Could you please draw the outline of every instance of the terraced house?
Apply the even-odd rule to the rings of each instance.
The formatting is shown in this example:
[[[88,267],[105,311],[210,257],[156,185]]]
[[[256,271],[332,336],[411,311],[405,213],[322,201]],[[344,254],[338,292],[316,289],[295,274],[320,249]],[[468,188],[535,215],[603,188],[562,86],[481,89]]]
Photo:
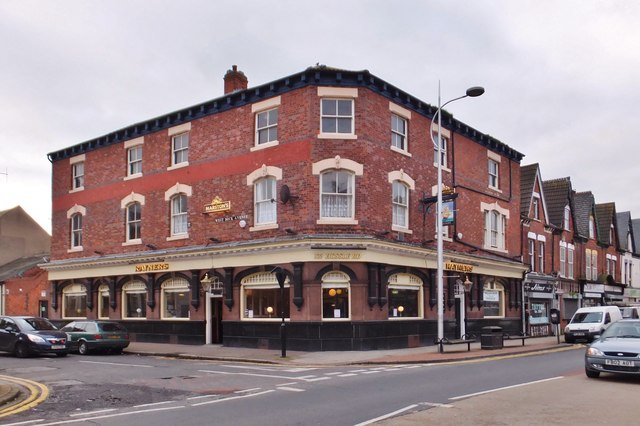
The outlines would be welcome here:
[[[512,333],[522,328],[523,272],[520,233],[520,152],[443,112],[440,156],[431,136],[439,129],[432,119],[437,109],[366,71],[351,71],[319,66],[249,89],[247,77],[234,66],[225,76],[225,93],[221,97],[135,124],[49,154],[53,167],[53,239],[50,263],[43,265],[50,275],[52,315],[59,319],[108,318],[124,322],[136,340],[187,343],[220,343],[237,346],[278,347],[281,314],[286,318],[290,349],[317,350],[396,348],[434,343],[437,313],[435,205],[439,161],[446,190],[444,238],[444,326],[447,337],[462,333],[461,318],[466,318],[466,330],[478,331],[485,325],[499,325]],[[276,267],[284,272],[281,290]],[[463,282],[471,284],[466,297]]]

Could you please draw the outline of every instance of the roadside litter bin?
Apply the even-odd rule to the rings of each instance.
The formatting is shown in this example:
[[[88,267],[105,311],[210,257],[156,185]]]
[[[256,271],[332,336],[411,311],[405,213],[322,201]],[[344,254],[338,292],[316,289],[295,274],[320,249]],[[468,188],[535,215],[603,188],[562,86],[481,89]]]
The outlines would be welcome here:
[[[488,326],[482,327],[481,342],[481,349],[503,349],[503,336],[502,327],[496,326]]]

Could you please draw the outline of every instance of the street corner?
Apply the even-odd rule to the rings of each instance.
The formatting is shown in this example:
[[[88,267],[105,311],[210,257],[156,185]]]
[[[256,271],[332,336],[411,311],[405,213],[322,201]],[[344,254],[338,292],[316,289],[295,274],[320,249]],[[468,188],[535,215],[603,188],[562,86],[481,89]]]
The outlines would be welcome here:
[[[49,391],[46,385],[31,380],[20,378],[0,375],[0,419],[33,408],[46,400],[49,394]]]

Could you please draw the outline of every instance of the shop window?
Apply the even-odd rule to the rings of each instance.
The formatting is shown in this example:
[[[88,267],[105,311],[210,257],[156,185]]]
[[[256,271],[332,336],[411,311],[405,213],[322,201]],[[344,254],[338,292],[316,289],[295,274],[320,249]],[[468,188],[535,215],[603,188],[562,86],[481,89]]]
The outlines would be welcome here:
[[[79,318],[83,319],[86,318],[86,304],[87,296],[86,287],[81,284],[74,284],[69,286],[68,286],[63,290],[62,309],[63,319],[75,319]]]
[[[491,281],[484,284],[483,299],[483,313],[485,318],[495,317],[496,318],[501,318],[505,316],[505,300],[504,287],[500,284]]]
[[[274,273],[259,273],[248,276],[241,281],[241,303],[242,319],[258,319],[262,320],[277,319],[281,319],[282,314],[281,291],[279,284]],[[285,303],[284,308],[285,318],[289,318],[290,312],[290,284],[287,276],[284,285],[284,295]]]
[[[541,324],[545,324],[549,323],[548,303],[542,302],[531,302],[529,312],[529,323],[532,325]]]
[[[350,318],[350,284],[349,277],[342,272],[334,271],[324,275],[322,279],[322,300],[323,320],[344,320]]]
[[[422,288],[423,283],[420,279],[413,275],[407,274],[395,274],[390,277],[388,284],[388,318],[422,318]]]
[[[167,281],[162,284],[161,289],[162,319],[189,319],[190,315],[189,294],[189,283],[186,279],[180,278],[175,278]]]
[[[146,319],[146,314],[147,292],[145,284],[140,281],[133,281],[124,285],[122,289],[122,310],[123,308],[122,317],[125,319]]]
[[[99,286],[98,293],[98,315],[99,319],[109,319],[109,314],[110,298],[109,289],[107,285],[104,284]]]

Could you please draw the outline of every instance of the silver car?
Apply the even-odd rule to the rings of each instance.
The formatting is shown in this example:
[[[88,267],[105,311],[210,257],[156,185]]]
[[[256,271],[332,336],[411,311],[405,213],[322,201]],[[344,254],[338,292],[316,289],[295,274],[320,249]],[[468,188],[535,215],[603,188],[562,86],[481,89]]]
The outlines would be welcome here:
[[[621,320],[614,323],[596,340],[588,346],[585,355],[585,372],[588,378],[598,378],[602,372],[627,375],[640,375],[640,320]]]

